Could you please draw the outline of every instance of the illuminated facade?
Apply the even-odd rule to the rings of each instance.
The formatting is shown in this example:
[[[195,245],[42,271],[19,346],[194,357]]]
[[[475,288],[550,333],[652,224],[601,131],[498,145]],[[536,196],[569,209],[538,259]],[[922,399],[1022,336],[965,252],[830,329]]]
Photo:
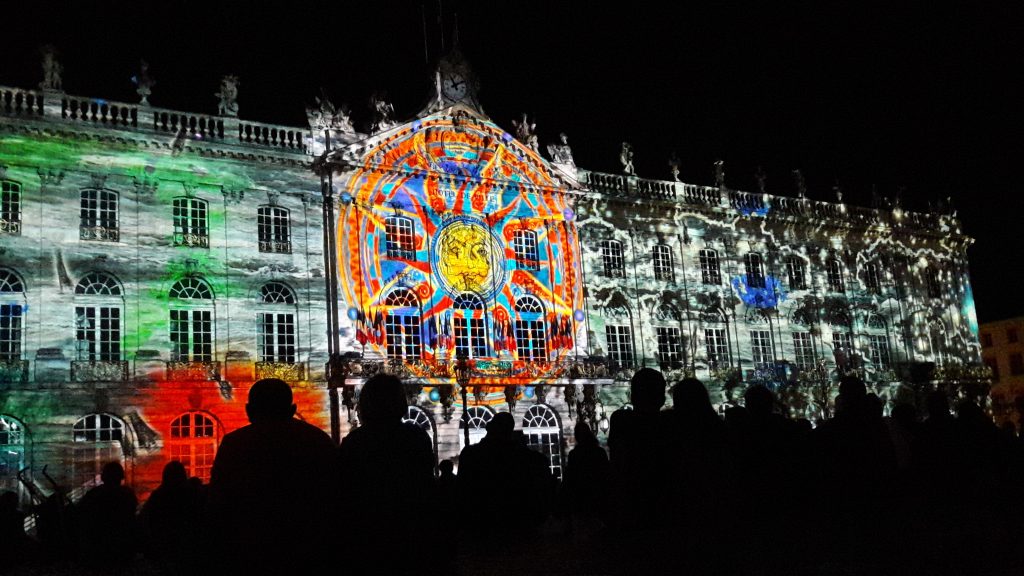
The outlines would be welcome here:
[[[310,128],[290,128],[238,120],[234,79],[224,80],[220,116],[207,116],[71,96],[59,91],[0,88],[0,437],[4,449],[2,487],[14,486],[16,470],[48,468],[63,483],[82,490],[93,482],[100,463],[114,457],[125,459],[131,479],[143,492],[154,485],[167,459],[182,459],[194,475],[206,476],[220,436],[243,424],[246,389],[260,376],[279,376],[293,384],[301,416],[340,437],[358,422],[358,385],[375,371],[397,372],[409,382],[409,418],[431,434],[439,458],[454,457],[464,441],[459,421],[468,423],[472,442],[496,411],[511,410],[531,445],[546,453],[558,473],[574,422],[584,417],[601,430],[611,412],[628,402],[628,378],[639,365],[658,366],[673,380],[689,372],[708,382],[717,403],[730,401],[738,380],[770,383],[786,393],[794,410],[816,419],[823,409],[814,392],[841,372],[857,371],[891,397],[907,367],[931,362],[950,372],[981,361],[965,254],[970,242],[953,215],[912,213],[897,206],[880,210],[728,189],[635,177],[624,148],[625,176],[577,169],[566,141],[548,147],[550,159],[541,156],[532,126],[523,118],[512,135],[482,113],[472,72],[455,57],[438,67],[436,95],[410,122],[393,122],[389,105],[378,101],[371,134],[356,132],[346,114],[324,101],[309,111]],[[464,408],[454,369],[462,357],[469,376],[468,406]]]

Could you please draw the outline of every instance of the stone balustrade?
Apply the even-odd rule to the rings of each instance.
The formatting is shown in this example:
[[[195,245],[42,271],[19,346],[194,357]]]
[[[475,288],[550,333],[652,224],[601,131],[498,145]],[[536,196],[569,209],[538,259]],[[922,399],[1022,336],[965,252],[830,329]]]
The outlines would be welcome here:
[[[96,382],[101,381],[122,382],[128,379],[128,361],[71,361],[71,380],[74,382]]]
[[[0,113],[7,115],[18,115],[39,116],[43,116],[43,95],[40,91],[25,90],[0,86]]]

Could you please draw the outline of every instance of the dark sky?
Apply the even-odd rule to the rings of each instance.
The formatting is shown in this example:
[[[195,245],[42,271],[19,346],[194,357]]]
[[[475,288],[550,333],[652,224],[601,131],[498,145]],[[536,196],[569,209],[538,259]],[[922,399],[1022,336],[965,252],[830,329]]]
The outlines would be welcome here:
[[[812,198],[831,200],[837,179],[850,203],[869,204],[873,185],[885,197],[905,186],[904,205],[922,210],[930,200],[952,196],[967,232],[978,240],[969,253],[979,315],[983,321],[1024,314],[1024,301],[1012,295],[1024,279],[1024,266],[1017,262],[1024,196],[1016,190],[1015,177],[1023,166],[1024,4],[857,2],[709,2],[654,8],[630,1],[611,8],[596,8],[596,1],[442,1],[448,44],[457,13],[461,48],[481,78],[484,111],[508,129],[521,111],[536,116],[542,146],[567,131],[579,165],[592,169],[618,172],[617,152],[623,139],[633,143],[639,175],[666,179],[668,155],[678,153],[684,182],[711,184],[713,160],[726,160],[727,185],[751,191],[758,165],[767,173],[769,193],[794,195],[791,169],[802,169]],[[0,43],[0,85],[35,86],[41,78],[38,46],[51,42],[61,51],[66,92],[135,102],[131,76],[143,56],[157,82],[151,100],[155,106],[214,113],[220,75],[239,74],[242,118],[304,126],[304,108],[323,86],[335,102],[351,104],[357,124],[368,119],[366,101],[373,90],[387,90],[401,118],[417,113],[432,89],[432,66],[424,63],[424,12],[431,61],[437,57],[440,39],[437,1],[218,3],[208,0],[93,4],[52,0],[44,3],[14,2],[5,5]]]

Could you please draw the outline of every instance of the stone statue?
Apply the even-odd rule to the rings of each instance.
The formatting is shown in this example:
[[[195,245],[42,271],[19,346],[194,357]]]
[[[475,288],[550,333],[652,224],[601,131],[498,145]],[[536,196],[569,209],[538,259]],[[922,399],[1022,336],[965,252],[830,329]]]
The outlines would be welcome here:
[[[570,165],[575,166],[571,148],[568,144],[568,137],[563,131],[559,136],[560,143],[556,144],[549,144],[547,148],[553,163]]]
[[[842,204],[843,193],[838,181],[838,179],[833,187],[833,189],[838,203]]]
[[[41,49],[42,55],[43,81],[40,84],[40,88],[44,90],[62,90],[62,66],[57,60],[57,50],[51,45],[46,45]]]
[[[373,113],[373,121],[371,127],[371,132],[376,133],[384,131],[396,125],[393,118],[394,114],[393,105],[386,100],[386,95],[382,93],[375,93],[371,96],[370,103]]]
[[[766,175],[763,170],[761,166],[758,166],[755,176],[757,183],[758,192],[763,195],[766,193]]]
[[[806,186],[804,178],[801,171],[798,168],[792,171],[799,198],[804,199],[806,198]]]
[[[635,177],[636,173],[633,162],[633,153],[632,146],[627,142],[623,142],[620,154],[620,162],[623,166],[623,173]]]
[[[714,172],[715,186],[721,190],[726,190],[725,184],[724,160],[716,160],[714,163]]]
[[[315,99],[317,105],[306,107],[307,118],[310,128],[319,131],[328,129],[346,133],[355,133],[347,106],[335,107],[326,95],[325,91],[321,90],[321,95]]]
[[[676,153],[673,152],[668,161],[668,165],[670,169],[670,173],[674,182],[679,182],[679,175],[680,171],[679,169],[680,161]]]
[[[517,139],[535,152],[539,152],[539,141],[536,132],[536,122],[530,123],[526,113],[523,113],[520,121],[512,120],[512,124],[516,129],[516,135]]]
[[[136,93],[140,96],[140,104],[144,106],[149,106],[148,97],[151,93],[151,89],[156,83],[154,79],[149,75],[148,70],[149,64],[144,60],[140,60],[140,69],[138,74],[132,77],[132,81],[137,87]]]
[[[218,115],[233,117],[238,117],[238,105],[237,101],[239,80],[237,76],[233,75],[227,75],[222,78],[219,92],[214,95],[220,99],[218,107]]]

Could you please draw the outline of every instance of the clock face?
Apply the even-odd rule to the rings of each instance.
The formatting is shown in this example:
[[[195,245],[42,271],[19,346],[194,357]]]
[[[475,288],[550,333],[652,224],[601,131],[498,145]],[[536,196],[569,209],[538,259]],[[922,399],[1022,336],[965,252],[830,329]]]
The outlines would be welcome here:
[[[460,100],[466,96],[468,91],[468,86],[467,82],[463,76],[457,73],[452,73],[444,78],[442,85],[442,89],[445,96],[453,100]]]

